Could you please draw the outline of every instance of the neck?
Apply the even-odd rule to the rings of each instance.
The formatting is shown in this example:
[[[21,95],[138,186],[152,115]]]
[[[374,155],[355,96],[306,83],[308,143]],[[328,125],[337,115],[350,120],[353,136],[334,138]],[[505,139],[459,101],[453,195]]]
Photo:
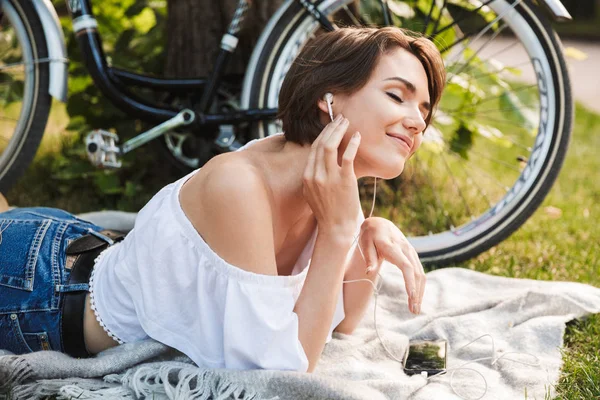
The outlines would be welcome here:
[[[285,229],[289,230],[296,225],[304,224],[315,217],[303,194],[303,176],[311,149],[311,144],[301,145],[287,141],[283,135],[278,135],[264,140],[262,146],[255,145],[249,148],[257,152],[255,159],[260,165],[265,174],[277,214]],[[345,148],[341,148],[337,158],[339,164]]]
[[[276,179],[273,188],[277,191],[275,198],[279,200],[277,206],[282,218],[291,223],[290,227],[313,218],[313,213],[304,196],[303,191],[303,176],[307,163],[309,154],[311,149],[310,145],[301,145],[287,141],[282,135],[280,145],[280,149],[279,153],[274,153],[273,160],[278,169],[273,170],[273,175]]]

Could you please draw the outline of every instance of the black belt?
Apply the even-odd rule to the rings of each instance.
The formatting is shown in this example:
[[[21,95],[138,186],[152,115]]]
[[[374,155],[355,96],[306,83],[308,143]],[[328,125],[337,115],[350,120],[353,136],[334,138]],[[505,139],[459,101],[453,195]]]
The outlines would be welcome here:
[[[83,284],[88,284],[95,260],[99,254],[113,243],[120,241],[124,238],[124,234],[120,232],[105,230],[99,234],[109,240],[90,234],[85,235],[70,243],[66,249],[67,259],[67,269],[72,263],[68,285]],[[86,358],[91,356],[85,345],[84,336],[84,323],[85,301],[88,290],[78,290],[63,293],[61,328],[61,333],[63,348],[63,352],[73,357]]]

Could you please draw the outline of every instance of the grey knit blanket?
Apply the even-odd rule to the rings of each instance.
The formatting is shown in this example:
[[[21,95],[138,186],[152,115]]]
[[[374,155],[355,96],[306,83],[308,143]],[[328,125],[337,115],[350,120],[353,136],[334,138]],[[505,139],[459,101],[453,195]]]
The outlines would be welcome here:
[[[421,314],[416,317],[408,312],[406,296],[401,271],[385,262],[381,270],[379,295],[373,299],[360,325],[352,335],[334,333],[333,340],[327,344],[315,372],[311,374],[286,371],[260,370],[240,371],[197,367],[184,355],[153,340],[125,344],[105,351],[90,359],[74,359],[58,352],[45,351],[18,356],[10,355],[0,356],[0,391],[15,399],[34,399],[56,394],[58,399],[138,399],[344,399],[499,399],[542,399],[555,396],[554,386],[559,379],[565,322],[600,311],[600,288],[578,283],[528,280],[499,277],[458,268],[441,269],[429,273]],[[402,360],[410,339],[445,338],[449,342],[448,374],[428,378],[405,375],[401,364],[389,355]],[[373,309],[377,307],[375,330]]]

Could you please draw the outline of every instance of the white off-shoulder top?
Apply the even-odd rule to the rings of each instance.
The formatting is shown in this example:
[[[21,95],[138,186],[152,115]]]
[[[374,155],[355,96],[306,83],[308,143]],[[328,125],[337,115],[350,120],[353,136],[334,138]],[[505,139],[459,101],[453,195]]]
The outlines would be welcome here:
[[[110,335],[121,343],[151,337],[186,354],[199,366],[214,368],[249,369],[266,369],[307,371],[309,362],[298,338],[298,317],[293,310],[307,275],[317,234],[316,229],[296,263],[290,276],[270,276],[249,272],[228,263],[213,251],[197,232],[184,213],[179,200],[180,188],[197,170],[160,190],[139,212],[133,229],[123,241],[105,250],[96,261],[90,285],[93,308],[99,322]],[[341,290],[327,341],[331,340],[331,332],[344,319],[343,292]],[[255,139],[238,150],[242,150],[259,139]]]

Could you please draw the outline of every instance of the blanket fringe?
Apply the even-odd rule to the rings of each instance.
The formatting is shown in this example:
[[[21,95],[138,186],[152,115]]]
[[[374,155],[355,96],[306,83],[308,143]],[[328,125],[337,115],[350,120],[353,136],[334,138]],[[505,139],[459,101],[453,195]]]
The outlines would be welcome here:
[[[219,376],[213,371],[190,366],[172,365],[165,365],[158,367],[144,366],[130,370],[121,375],[112,374],[104,378],[106,382],[119,383],[133,390],[136,396],[141,398],[164,394],[170,400],[225,400],[229,399],[244,400],[260,400],[258,394],[248,390],[236,383]]]
[[[13,387],[28,379],[32,375],[33,371],[31,367],[27,361],[21,357],[15,356],[2,356],[0,359],[0,393],[10,393]]]
[[[61,388],[59,392],[58,400],[71,400],[76,399],[80,400],[101,399],[122,399],[126,400],[135,398],[131,391],[122,387],[117,387],[92,391],[83,389],[75,385],[69,385]],[[155,400],[160,400],[160,398],[155,397]]]
[[[77,390],[77,396],[64,397],[69,399],[78,398],[82,399],[93,398],[125,398],[134,399],[132,391],[112,384],[106,383],[100,380],[80,378],[68,378],[66,379],[42,379],[29,383],[14,387],[11,393],[14,399],[25,399],[29,400],[38,399],[45,399],[53,395],[64,396],[63,390]],[[129,397],[122,397],[104,396],[102,393],[106,391],[110,394],[112,390],[116,390],[121,389],[124,393],[129,395]],[[88,397],[94,394],[100,394],[95,397]]]

